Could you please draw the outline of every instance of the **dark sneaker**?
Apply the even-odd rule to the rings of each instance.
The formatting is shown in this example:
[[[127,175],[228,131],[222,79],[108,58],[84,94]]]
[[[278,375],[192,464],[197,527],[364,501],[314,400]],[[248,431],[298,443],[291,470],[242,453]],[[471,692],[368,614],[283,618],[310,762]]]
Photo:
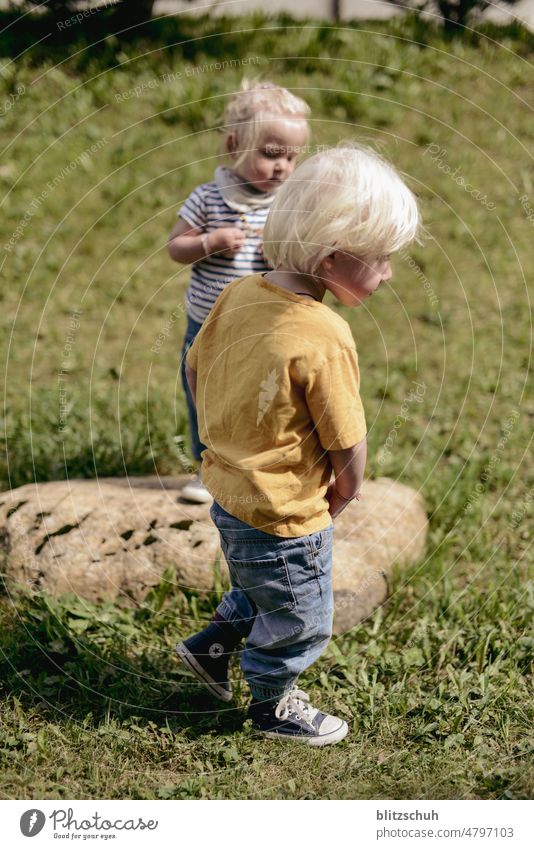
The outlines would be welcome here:
[[[229,644],[224,631],[217,623],[211,623],[203,630],[177,645],[175,651],[185,665],[206,687],[210,693],[228,703],[232,698],[232,689],[228,677],[228,664],[230,655],[236,644]]]
[[[324,713],[313,707],[310,703],[308,695],[295,687],[291,692],[279,700],[277,704],[270,702],[254,702],[250,705],[248,715],[252,720],[254,730],[269,738],[299,742],[312,746],[322,746],[336,743],[342,740],[348,733],[348,726],[345,721],[333,716]]]

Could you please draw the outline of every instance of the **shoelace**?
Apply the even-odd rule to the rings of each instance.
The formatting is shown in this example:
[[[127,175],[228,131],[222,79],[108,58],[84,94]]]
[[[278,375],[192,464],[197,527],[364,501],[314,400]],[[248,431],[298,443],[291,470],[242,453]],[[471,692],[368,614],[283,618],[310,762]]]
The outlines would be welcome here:
[[[312,723],[310,713],[310,700],[309,695],[296,687],[278,702],[275,711],[276,718],[285,721],[293,712],[297,720],[303,719],[311,725]]]

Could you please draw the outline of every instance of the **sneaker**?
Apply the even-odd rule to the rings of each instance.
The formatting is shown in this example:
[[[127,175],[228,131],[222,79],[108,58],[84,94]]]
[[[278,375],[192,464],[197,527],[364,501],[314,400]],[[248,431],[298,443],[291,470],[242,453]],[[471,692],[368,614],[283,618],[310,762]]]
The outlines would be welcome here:
[[[252,720],[254,730],[258,731],[268,738],[282,740],[290,740],[303,743],[312,746],[322,746],[336,743],[342,740],[348,733],[348,726],[345,721],[333,716],[324,713],[313,707],[310,703],[308,695],[295,687],[273,707],[272,702],[255,701],[250,705],[248,715]]]
[[[216,622],[212,622],[202,631],[185,640],[176,646],[175,651],[185,665],[206,687],[211,694],[226,702],[232,701],[232,689],[228,677],[228,663],[231,652],[240,639],[238,634],[233,642],[229,641],[225,632]]]
[[[188,501],[201,504],[212,502],[212,497],[202,482],[201,473],[199,472],[194,479],[186,484],[181,491],[181,496]]]

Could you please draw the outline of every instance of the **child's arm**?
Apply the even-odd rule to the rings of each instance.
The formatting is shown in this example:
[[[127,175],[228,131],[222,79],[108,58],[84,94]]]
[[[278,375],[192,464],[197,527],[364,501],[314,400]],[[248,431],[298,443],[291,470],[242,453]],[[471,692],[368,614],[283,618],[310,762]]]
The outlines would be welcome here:
[[[340,514],[351,500],[360,498],[360,491],[363,481],[367,452],[367,439],[365,438],[350,448],[328,452],[334,472],[335,478],[327,490],[327,498],[329,502],[329,511],[333,519]]]
[[[232,256],[242,248],[246,238],[243,230],[233,227],[218,228],[207,233],[198,228],[192,226],[184,218],[179,218],[169,236],[168,245],[169,254],[173,260],[184,264],[188,264],[196,262],[208,255],[216,253],[222,253],[227,256]]]
[[[328,454],[335,476],[334,482],[329,485],[326,495],[331,515],[334,519],[353,498],[358,498],[363,479],[367,449],[365,416],[359,392],[360,381],[357,354],[354,346],[346,346],[338,354],[323,362],[319,368],[310,372],[306,389],[306,396],[308,407],[320,445]]]
[[[202,242],[203,231],[190,225],[185,219],[179,218],[170,234],[168,242],[168,247],[169,253],[172,259],[183,264],[187,264],[196,262],[205,256],[205,252]]]

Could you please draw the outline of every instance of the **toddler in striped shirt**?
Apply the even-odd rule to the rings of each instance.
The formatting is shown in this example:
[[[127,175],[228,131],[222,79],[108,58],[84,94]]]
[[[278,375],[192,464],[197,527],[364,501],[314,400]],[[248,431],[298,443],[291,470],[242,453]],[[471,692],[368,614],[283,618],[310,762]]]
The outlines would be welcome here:
[[[280,86],[267,82],[255,83],[244,80],[240,91],[230,98],[223,116],[223,151],[230,159],[231,167],[217,167],[212,181],[195,188],[178,212],[178,220],[169,237],[169,252],[172,259],[183,264],[191,264],[191,276],[185,299],[188,320],[181,358],[182,382],[187,401],[193,457],[200,464],[204,447],[199,438],[196,411],[185,375],[186,354],[221,291],[233,280],[250,274],[267,272],[271,268],[263,256],[262,241],[263,227],[277,190],[293,171],[297,158],[308,138],[309,130],[307,120],[310,110],[305,102]],[[182,497],[197,503],[212,502],[212,497],[203,485],[200,472],[183,488]]]

